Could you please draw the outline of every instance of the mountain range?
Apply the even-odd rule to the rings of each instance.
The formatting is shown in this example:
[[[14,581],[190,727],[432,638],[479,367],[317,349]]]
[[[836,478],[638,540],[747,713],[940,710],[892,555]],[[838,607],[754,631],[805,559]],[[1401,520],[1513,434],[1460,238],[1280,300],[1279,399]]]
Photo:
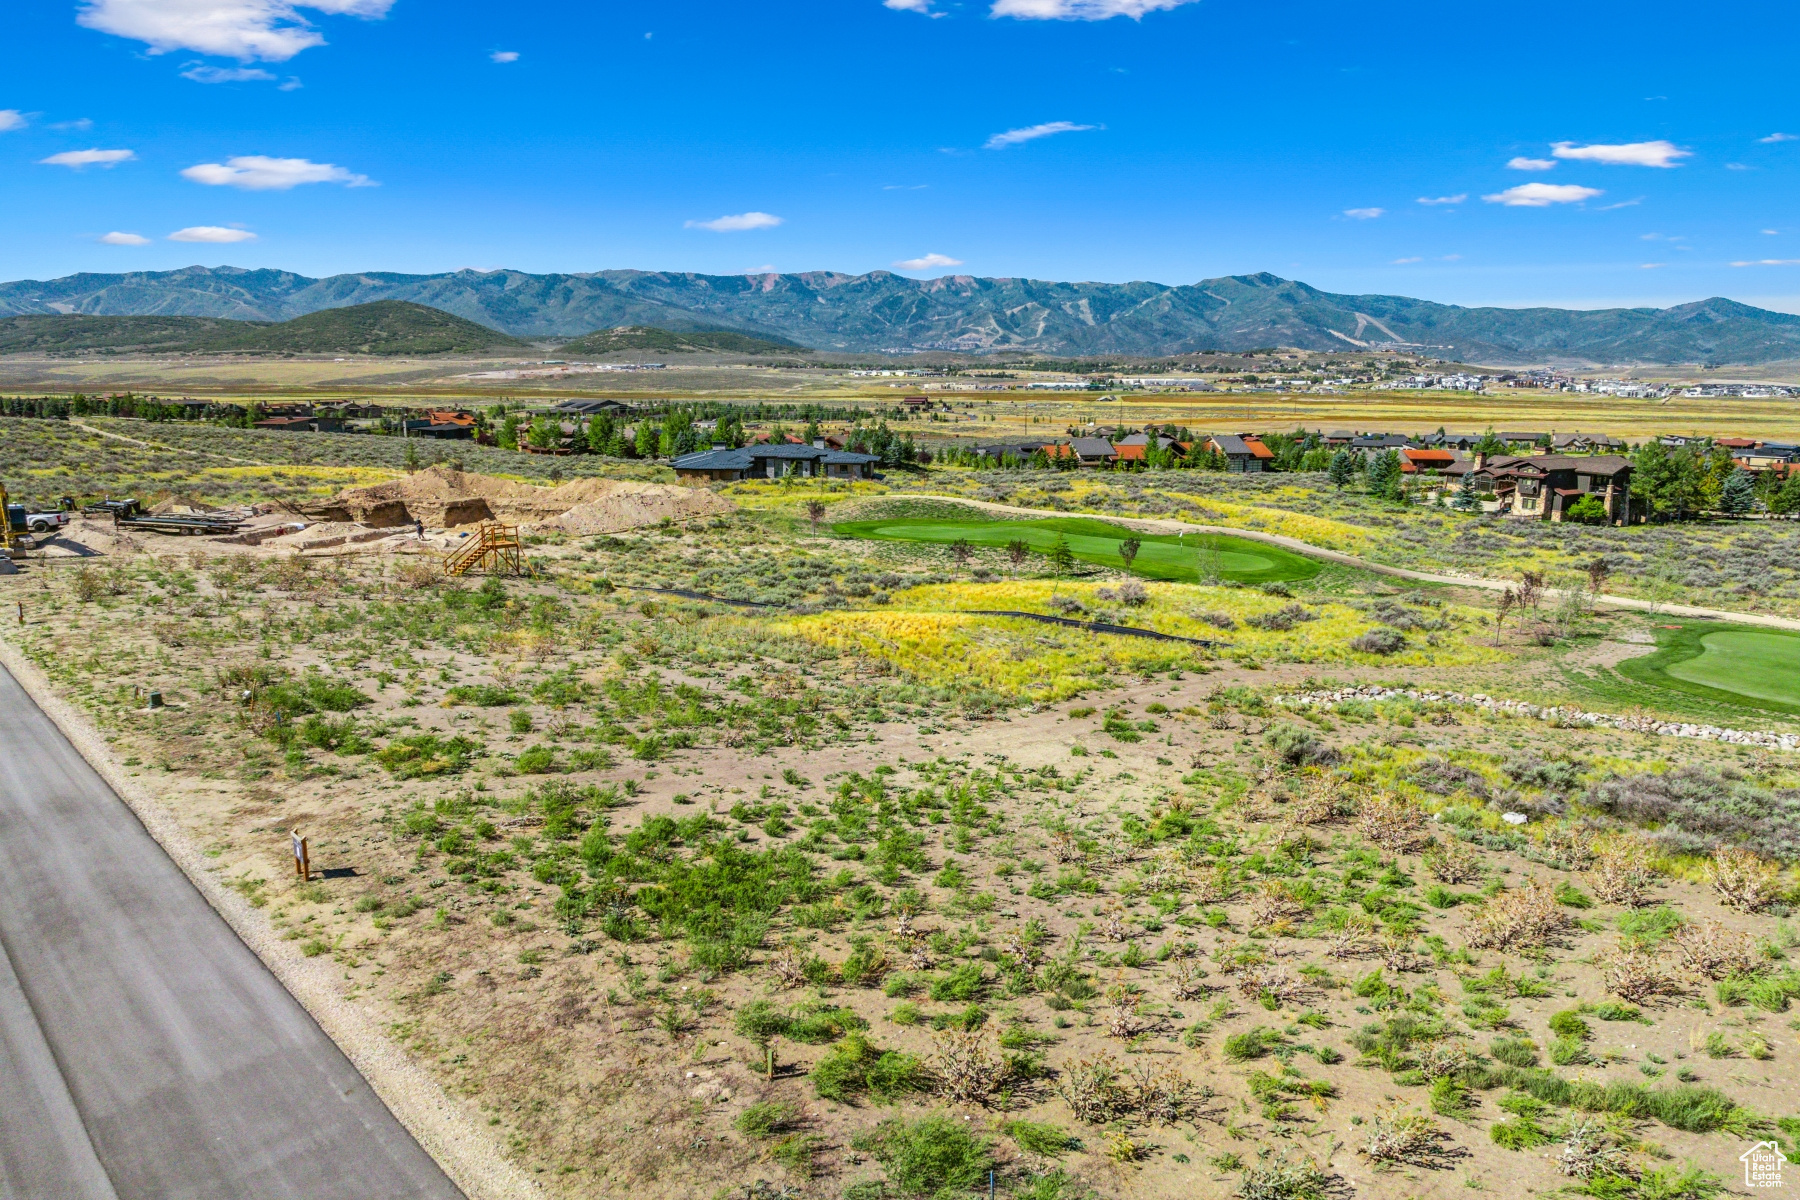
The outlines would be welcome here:
[[[1664,309],[1469,308],[1398,296],[1334,294],[1266,273],[1208,279],[1192,284],[1062,282],[955,275],[921,281],[887,272],[714,275],[626,270],[541,275],[505,270],[418,275],[372,272],[313,278],[279,270],[197,266],[174,271],[92,274],[0,284],[0,314],[174,315],[279,322],[327,309],[397,299],[437,308],[514,337],[561,342],[593,331],[629,326],[688,332],[725,330],[826,351],[1022,351],[1038,354],[1163,356],[1281,346],[1344,352],[1414,348],[1439,358],[1494,364],[1760,363],[1800,358],[1800,316],[1765,310],[1717,297]]]
[[[115,316],[76,314],[0,316],[0,353],[66,354],[97,351],[104,354],[186,353],[429,355],[529,349],[528,343],[441,310],[405,301],[390,300],[318,311],[283,322],[269,323],[226,318],[167,315]]]

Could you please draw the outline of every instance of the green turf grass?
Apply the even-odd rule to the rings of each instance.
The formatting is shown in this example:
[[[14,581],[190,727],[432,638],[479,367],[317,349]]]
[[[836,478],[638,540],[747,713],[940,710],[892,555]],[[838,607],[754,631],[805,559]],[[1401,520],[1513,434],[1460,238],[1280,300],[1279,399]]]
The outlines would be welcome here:
[[[1620,663],[1616,670],[1627,678],[1727,703],[1785,713],[1800,713],[1800,635],[1776,630],[1702,622],[1667,622],[1657,629],[1658,649],[1654,654]]]
[[[937,518],[905,518],[838,523],[833,531],[846,536],[948,544],[964,538],[974,546],[1002,547],[1015,539],[1024,539],[1035,553],[1044,554],[1063,536],[1075,558],[1113,568],[1125,568],[1117,549],[1123,540],[1136,535],[1142,546],[1130,569],[1133,573],[1155,579],[1194,582],[1207,578],[1253,584],[1309,579],[1319,572],[1321,563],[1285,549],[1242,538],[1200,534],[1184,536],[1138,533],[1104,521],[1082,518],[959,521]]]

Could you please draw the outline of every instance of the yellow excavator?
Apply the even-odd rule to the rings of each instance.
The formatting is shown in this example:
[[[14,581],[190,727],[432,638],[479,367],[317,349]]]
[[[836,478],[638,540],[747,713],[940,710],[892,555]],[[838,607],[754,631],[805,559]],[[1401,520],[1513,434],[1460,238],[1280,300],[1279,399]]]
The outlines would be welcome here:
[[[0,546],[10,558],[16,546],[16,540],[13,528],[13,506],[8,492],[4,485],[0,483]],[[21,519],[24,514],[21,507]]]

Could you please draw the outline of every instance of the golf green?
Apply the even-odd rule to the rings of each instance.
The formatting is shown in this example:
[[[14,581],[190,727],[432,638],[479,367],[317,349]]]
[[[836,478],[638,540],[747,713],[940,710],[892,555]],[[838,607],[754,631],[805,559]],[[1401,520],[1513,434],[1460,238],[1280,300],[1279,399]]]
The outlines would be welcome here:
[[[1023,540],[1034,553],[1047,554],[1061,538],[1076,559],[1115,568],[1126,567],[1118,548],[1124,540],[1136,536],[1141,546],[1129,568],[1133,573],[1155,579],[1194,582],[1207,578],[1248,583],[1309,579],[1320,570],[1319,562],[1284,549],[1244,538],[1216,535],[1173,535],[1139,534],[1108,522],[1084,518],[1049,518],[1033,520],[957,521],[938,518],[905,518],[840,523],[832,527],[838,534],[855,537],[948,544],[962,539],[975,546],[1003,547],[1015,540]]]
[[[1727,702],[1788,712],[1800,712],[1800,635],[1782,631],[1694,622],[1658,629],[1658,651],[1652,655],[1619,664],[1619,672],[1633,679]]]

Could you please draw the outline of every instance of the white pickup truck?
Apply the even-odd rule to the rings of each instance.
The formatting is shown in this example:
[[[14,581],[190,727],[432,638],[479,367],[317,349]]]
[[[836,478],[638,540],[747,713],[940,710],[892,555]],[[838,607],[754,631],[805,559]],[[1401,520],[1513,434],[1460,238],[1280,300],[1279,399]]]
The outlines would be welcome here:
[[[29,512],[25,505],[7,504],[6,509],[6,519],[14,535],[27,534],[36,542],[48,541],[58,535],[69,523],[71,514],[67,511]]]

